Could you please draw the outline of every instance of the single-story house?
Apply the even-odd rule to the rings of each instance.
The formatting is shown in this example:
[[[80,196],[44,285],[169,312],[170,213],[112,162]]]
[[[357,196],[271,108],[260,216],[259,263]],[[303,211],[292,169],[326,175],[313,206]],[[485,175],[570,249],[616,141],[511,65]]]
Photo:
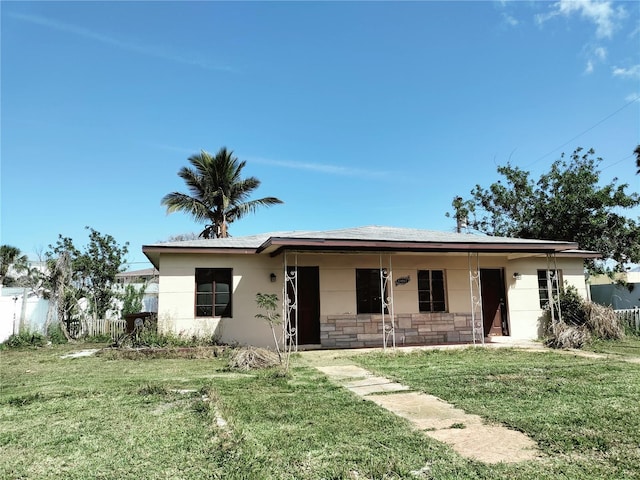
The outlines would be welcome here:
[[[586,298],[584,258],[597,258],[599,253],[579,250],[577,243],[523,239],[389,227],[369,226],[327,231],[291,231],[239,237],[192,240],[145,245],[142,250],[159,272],[158,327],[160,331],[189,335],[216,335],[224,342],[273,347],[273,337],[267,322],[257,317],[256,293],[278,294],[284,327],[282,338],[298,347],[334,348],[483,342],[488,336],[509,336],[519,339],[537,339],[541,333],[541,322],[550,291],[556,292],[561,284],[573,285]],[[554,316],[562,315],[555,307]]]

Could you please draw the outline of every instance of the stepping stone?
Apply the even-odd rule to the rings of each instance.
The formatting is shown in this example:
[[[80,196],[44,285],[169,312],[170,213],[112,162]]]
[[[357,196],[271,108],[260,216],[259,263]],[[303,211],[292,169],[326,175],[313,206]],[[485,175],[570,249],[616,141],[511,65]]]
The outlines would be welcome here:
[[[484,424],[481,416],[469,414],[437,397],[419,392],[411,392],[409,387],[372,374],[369,370],[353,365],[315,367],[334,381],[360,396],[411,422],[413,426],[432,438],[447,444],[460,455],[487,463],[512,463],[540,458],[540,453],[535,442],[522,433],[498,424]],[[384,396],[379,393],[390,393]]]

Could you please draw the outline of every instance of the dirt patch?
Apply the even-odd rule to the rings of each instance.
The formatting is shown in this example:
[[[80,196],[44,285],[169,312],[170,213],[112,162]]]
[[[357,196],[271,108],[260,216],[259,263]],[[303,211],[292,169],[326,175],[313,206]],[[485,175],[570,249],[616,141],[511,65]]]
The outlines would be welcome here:
[[[106,348],[99,351],[98,355],[107,359],[132,359],[134,360],[146,358],[164,358],[171,359],[178,358],[199,359],[220,357],[224,355],[225,347],[221,346],[213,346],[211,347],[182,347],[160,348],[152,348],[148,347],[142,348]]]
[[[94,355],[100,351],[100,349],[87,349],[85,350],[78,351],[76,352],[72,352],[61,356],[60,358],[63,359],[74,358],[78,358],[90,356]]]

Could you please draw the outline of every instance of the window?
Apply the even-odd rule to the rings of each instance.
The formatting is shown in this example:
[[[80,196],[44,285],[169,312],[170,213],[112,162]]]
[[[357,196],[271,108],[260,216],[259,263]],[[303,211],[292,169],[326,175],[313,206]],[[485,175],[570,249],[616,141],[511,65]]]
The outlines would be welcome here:
[[[356,269],[356,284],[357,314],[378,314],[382,312],[381,279],[380,269]],[[386,287],[385,289],[385,297],[387,296]]]
[[[442,270],[418,270],[418,299],[420,312],[442,312],[446,311],[445,296],[444,273]]]
[[[214,316],[231,317],[232,273],[232,269],[221,268],[223,269],[199,268],[195,270],[196,290],[196,317],[209,317]]]
[[[540,305],[540,308],[545,308],[549,302],[549,294],[547,280],[547,270],[537,270]],[[554,277],[557,271],[549,270],[550,279],[552,285],[553,295],[557,297],[559,293],[558,289],[562,283],[562,274],[561,270],[557,270],[558,277],[557,282],[554,281]]]

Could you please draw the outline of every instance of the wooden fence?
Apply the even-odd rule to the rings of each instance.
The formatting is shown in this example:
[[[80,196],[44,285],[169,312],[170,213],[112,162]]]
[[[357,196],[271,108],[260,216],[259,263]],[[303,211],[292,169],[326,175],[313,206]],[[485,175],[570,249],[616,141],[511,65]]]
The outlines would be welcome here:
[[[632,309],[615,310],[616,315],[624,325],[639,332],[640,332],[640,308],[634,308]]]
[[[114,341],[126,331],[126,320],[122,319],[115,320],[105,319],[88,319],[88,320],[81,322],[81,330],[78,334],[78,337],[104,335],[109,335]]]

